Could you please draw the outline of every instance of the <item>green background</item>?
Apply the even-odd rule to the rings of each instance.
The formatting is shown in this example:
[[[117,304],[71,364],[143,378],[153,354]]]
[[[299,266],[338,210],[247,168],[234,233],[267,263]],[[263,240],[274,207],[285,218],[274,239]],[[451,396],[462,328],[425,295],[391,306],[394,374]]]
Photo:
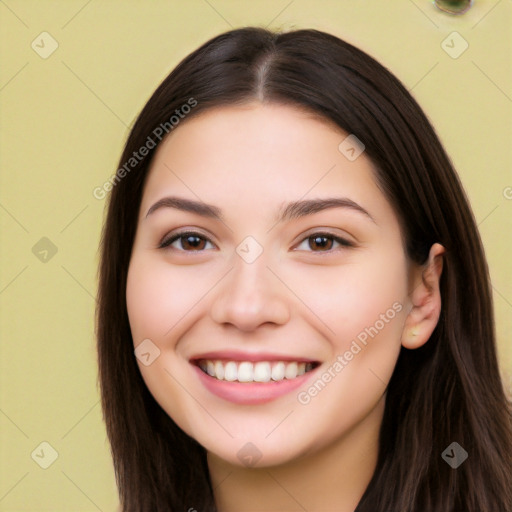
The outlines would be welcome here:
[[[314,27],[338,35],[376,57],[402,80],[429,116],[454,163],[470,199],[486,249],[494,291],[500,363],[507,388],[511,390],[512,262],[512,65],[512,0],[477,0],[469,12],[459,17],[443,14],[429,0],[325,0],[234,1],[230,0],[152,1],[42,1],[0,0],[1,31],[0,80],[1,129],[0,134],[0,328],[1,332],[0,405],[0,511],[114,511],[118,505],[114,476],[99,400],[94,333],[97,251],[105,201],[96,199],[92,192],[115,172],[124,141],[135,118],[150,94],[181,58],[214,35],[246,24],[285,29]],[[48,442],[59,457],[45,470],[40,465],[51,461],[51,448],[40,443]],[[52,44],[59,46],[48,56]]]

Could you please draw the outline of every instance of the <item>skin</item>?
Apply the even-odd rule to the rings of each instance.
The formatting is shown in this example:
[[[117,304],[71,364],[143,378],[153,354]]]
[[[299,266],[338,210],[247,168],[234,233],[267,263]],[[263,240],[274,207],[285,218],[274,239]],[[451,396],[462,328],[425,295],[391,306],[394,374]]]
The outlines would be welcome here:
[[[413,349],[427,342],[437,323],[441,306],[439,280],[442,270],[443,246],[434,243],[425,266],[412,265],[405,254],[398,220],[392,207],[375,184],[373,163],[363,153],[351,162],[337,148],[347,134],[332,124],[291,106],[255,103],[211,109],[180,124],[158,148],[145,185],[127,281],[127,307],[135,347],[148,338],[161,352],[148,367],[137,360],[144,381],[159,404],[183,430],[206,448],[216,502],[220,512],[257,510],[353,511],[376,469],[378,433],[385,405],[385,392],[402,345]],[[322,363],[302,388],[260,405],[237,405],[212,394],[201,383],[189,359],[201,352],[231,349],[284,354],[313,359]],[[298,393],[309,389],[351,345],[358,335],[377,321],[394,303],[397,311],[327,385],[306,404],[298,402]],[[347,197],[368,211],[373,219],[349,208],[333,208],[278,224],[274,220],[283,202],[330,197]],[[171,195],[203,201],[223,209],[224,222],[163,206],[146,216],[154,202]],[[158,247],[164,236],[191,228],[207,239],[196,249],[180,238],[167,248]],[[250,235],[262,246],[263,253],[249,265],[235,250]],[[256,446],[262,458],[251,468],[236,455],[248,441]],[[312,234],[326,231],[355,244],[348,248],[329,238],[326,248],[307,240]]]

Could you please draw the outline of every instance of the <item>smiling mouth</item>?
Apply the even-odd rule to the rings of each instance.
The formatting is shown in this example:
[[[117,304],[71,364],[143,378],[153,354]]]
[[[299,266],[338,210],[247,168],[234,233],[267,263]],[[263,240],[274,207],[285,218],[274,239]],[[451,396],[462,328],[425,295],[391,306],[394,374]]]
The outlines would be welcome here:
[[[194,362],[203,372],[213,378],[221,381],[247,383],[260,382],[258,383],[276,382],[286,380],[293,380],[315,369],[320,364],[316,362],[272,361],[260,361],[256,362],[246,361],[236,361],[200,359]]]

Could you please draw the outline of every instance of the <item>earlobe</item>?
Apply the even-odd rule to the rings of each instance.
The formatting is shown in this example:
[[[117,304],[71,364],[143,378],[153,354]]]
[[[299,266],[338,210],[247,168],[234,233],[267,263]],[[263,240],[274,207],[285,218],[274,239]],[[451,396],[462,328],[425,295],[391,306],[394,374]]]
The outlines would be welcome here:
[[[440,279],[443,267],[443,254],[445,250],[442,245],[436,243],[431,246],[428,260],[424,265],[415,267],[412,271],[410,282],[412,290],[410,296],[411,308],[404,325],[401,342],[404,347],[410,349],[417,349],[428,341],[438,322],[441,310]]]

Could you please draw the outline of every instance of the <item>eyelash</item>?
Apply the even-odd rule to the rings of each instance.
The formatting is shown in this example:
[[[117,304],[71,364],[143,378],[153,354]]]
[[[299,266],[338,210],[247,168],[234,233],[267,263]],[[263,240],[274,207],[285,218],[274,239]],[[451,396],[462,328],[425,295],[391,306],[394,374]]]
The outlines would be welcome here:
[[[158,248],[163,249],[169,248],[171,244],[180,239],[189,236],[193,236],[211,243],[214,244],[210,239],[197,232],[191,231],[183,231],[175,234],[166,240],[162,240]],[[356,245],[350,242],[345,239],[326,232],[315,232],[301,240],[300,245],[305,241],[312,239],[321,237],[333,240],[345,248],[351,248]],[[193,250],[189,251],[181,249],[172,249],[181,252],[203,252],[206,250]],[[331,253],[335,251],[332,249],[325,251],[308,251],[306,252],[321,253]]]

